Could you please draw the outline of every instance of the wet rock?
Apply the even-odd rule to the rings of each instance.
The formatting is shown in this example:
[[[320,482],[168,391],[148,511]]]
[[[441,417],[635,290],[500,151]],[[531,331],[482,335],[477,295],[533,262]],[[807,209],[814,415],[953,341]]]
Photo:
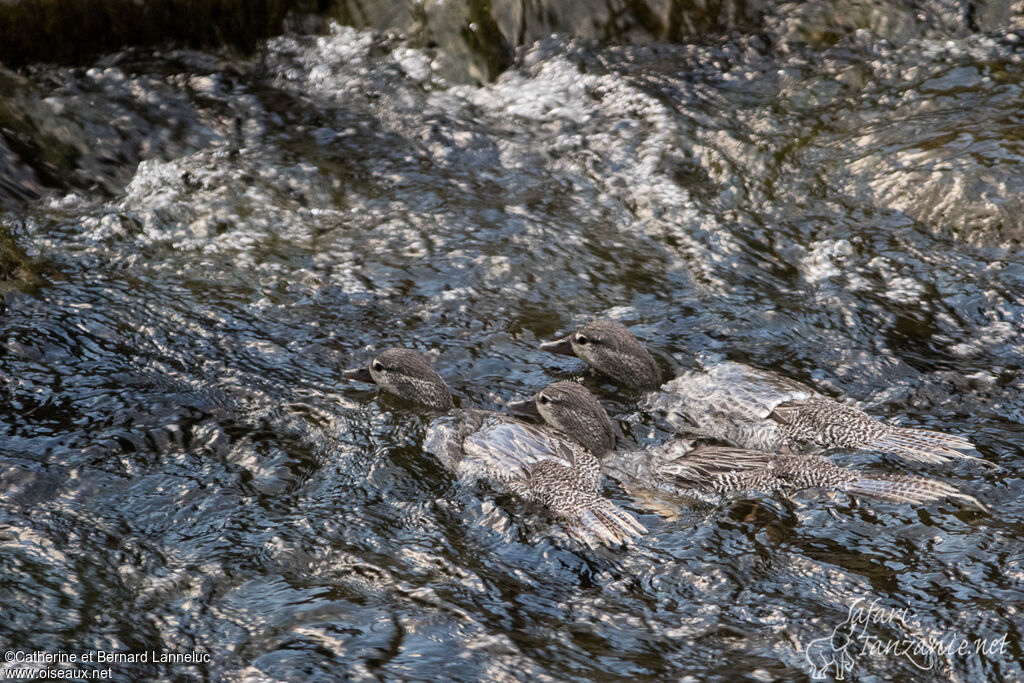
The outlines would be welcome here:
[[[48,0],[22,0],[14,3],[0,3],[0,61],[14,67],[35,61],[76,62],[125,47],[175,43],[195,47],[213,47],[227,45],[249,51],[254,48],[258,40],[281,30],[285,16],[290,10],[310,7],[314,3],[297,0],[211,0],[197,3],[186,0],[90,0],[71,2],[56,2]]]
[[[39,263],[28,256],[15,240],[9,226],[0,223],[0,295],[15,289],[26,291],[32,291],[43,283]]]

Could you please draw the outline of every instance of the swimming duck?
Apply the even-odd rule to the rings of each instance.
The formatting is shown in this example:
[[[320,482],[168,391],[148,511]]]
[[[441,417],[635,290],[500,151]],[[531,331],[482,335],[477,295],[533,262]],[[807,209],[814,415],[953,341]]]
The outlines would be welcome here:
[[[699,367],[662,385],[661,371],[651,354],[624,326],[614,321],[598,320],[589,323],[561,339],[539,345],[541,349],[552,353],[576,356],[592,368],[631,389],[647,391],[640,407],[663,417],[676,431],[721,440],[741,448],[773,452],[810,453],[832,448],[880,450],[913,461],[935,463],[957,458],[978,459],[961,451],[974,449],[972,442],[962,437],[924,429],[896,427],[879,421],[859,409],[820,394],[805,385],[779,374],[728,361],[698,362]]]
[[[615,478],[633,495],[648,489],[675,493],[696,492],[723,495],[748,491],[771,493],[810,488],[823,488],[895,502],[920,503],[954,497],[984,508],[975,498],[961,493],[953,486],[920,476],[888,474],[848,469],[818,455],[783,455],[730,447],[706,446],[693,449],[688,441],[672,441],[645,452],[615,452],[615,432],[606,411],[588,390],[577,382],[561,381],[547,386],[529,400],[509,404],[510,410],[519,415],[533,415],[571,438],[587,437],[586,449],[598,457],[606,473]]]
[[[590,426],[573,432],[573,438],[529,424],[500,413],[478,410],[460,410],[435,420],[428,428],[423,448],[438,457],[443,465],[462,479],[479,479],[495,484],[527,500],[540,504],[561,521],[569,533],[589,546],[625,543],[647,531],[630,513],[618,507],[602,495],[600,466],[587,447],[598,445]],[[453,406],[450,390],[422,354],[406,349],[395,348],[382,351],[365,366],[344,371],[345,378],[378,384],[382,390],[434,410],[449,411]]]

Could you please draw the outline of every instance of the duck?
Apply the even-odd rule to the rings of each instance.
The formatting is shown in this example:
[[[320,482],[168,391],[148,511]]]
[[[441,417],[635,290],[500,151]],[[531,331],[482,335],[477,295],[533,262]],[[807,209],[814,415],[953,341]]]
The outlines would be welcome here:
[[[560,339],[539,344],[542,351],[577,357],[593,369],[629,389],[644,392],[639,407],[661,418],[674,431],[722,441],[734,447],[768,452],[801,454],[816,453],[831,449],[876,450],[919,463],[940,463],[958,459],[982,460],[965,451],[976,450],[967,438],[942,432],[888,424],[851,405],[823,395],[804,384],[780,374],[732,361],[697,357],[696,368],[664,383],[660,367],[645,346],[622,324],[609,320],[593,320]]]
[[[437,412],[446,413],[429,423],[424,440],[424,450],[436,456],[445,468],[464,481],[480,480],[541,506],[562,523],[568,534],[592,548],[627,544],[646,533],[646,528],[629,512],[620,508],[603,495],[600,465],[588,448],[599,446],[588,429],[581,429],[571,438],[565,433],[530,424],[503,413],[481,410],[455,410],[450,389],[423,354],[409,349],[391,348],[376,355],[368,364],[342,372],[346,379],[376,384],[383,391]]]
[[[881,473],[847,468],[819,455],[776,454],[727,446],[693,446],[691,441],[674,439],[645,452],[615,452],[615,430],[605,409],[585,386],[573,381],[559,381],[545,387],[529,399],[508,404],[508,409],[517,415],[539,419],[568,438],[586,438],[585,447],[598,458],[605,473],[618,480],[624,489],[636,497],[645,498],[644,492],[667,492],[677,495],[706,494],[721,497],[743,492],[781,493],[813,488],[836,491],[897,503],[920,504],[947,498],[958,499],[984,509],[980,502],[946,483],[915,475]]]

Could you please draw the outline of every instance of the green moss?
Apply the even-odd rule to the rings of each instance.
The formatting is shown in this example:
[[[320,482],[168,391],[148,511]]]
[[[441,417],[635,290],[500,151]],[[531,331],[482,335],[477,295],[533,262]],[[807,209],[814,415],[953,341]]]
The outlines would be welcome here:
[[[8,225],[0,224],[0,294],[16,289],[24,291],[33,291],[39,288],[43,283],[43,279],[40,273],[40,264],[28,256],[15,240]]]

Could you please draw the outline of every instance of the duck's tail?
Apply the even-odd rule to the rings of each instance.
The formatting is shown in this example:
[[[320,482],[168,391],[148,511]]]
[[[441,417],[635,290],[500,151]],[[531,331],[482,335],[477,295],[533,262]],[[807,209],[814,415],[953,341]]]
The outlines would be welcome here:
[[[890,502],[920,504],[946,499],[958,500],[978,508],[983,511],[987,511],[984,505],[974,497],[961,492],[955,487],[946,483],[919,476],[856,472],[858,476],[837,487],[849,493],[866,496]]]
[[[927,463],[940,463],[955,459],[983,460],[962,451],[974,451],[975,447],[970,441],[962,437],[923,429],[894,427],[870,443],[867,447],[899,455],[908,460]]]
[[[892,502],[919,504],[946,499],[955,499],[985,511],[984,505],[972,496],[962,493],[954,486],[922,476],[851,470],[820,456],[810,455],[769,455],[713,447],[700,449],[660,468],[662,473],[672,473],[676,485],[691,486],[720,494],[751,490],[770,492],[811,488],[830,489]]]
[[[621,509],[608,500],[596,495],[588,502],[569,511],[561,511],[559,515],[569,533],[592,548],[602,545],[618,545],[628,543],[634,538],[645,534],[647,530],[632,514]]]

